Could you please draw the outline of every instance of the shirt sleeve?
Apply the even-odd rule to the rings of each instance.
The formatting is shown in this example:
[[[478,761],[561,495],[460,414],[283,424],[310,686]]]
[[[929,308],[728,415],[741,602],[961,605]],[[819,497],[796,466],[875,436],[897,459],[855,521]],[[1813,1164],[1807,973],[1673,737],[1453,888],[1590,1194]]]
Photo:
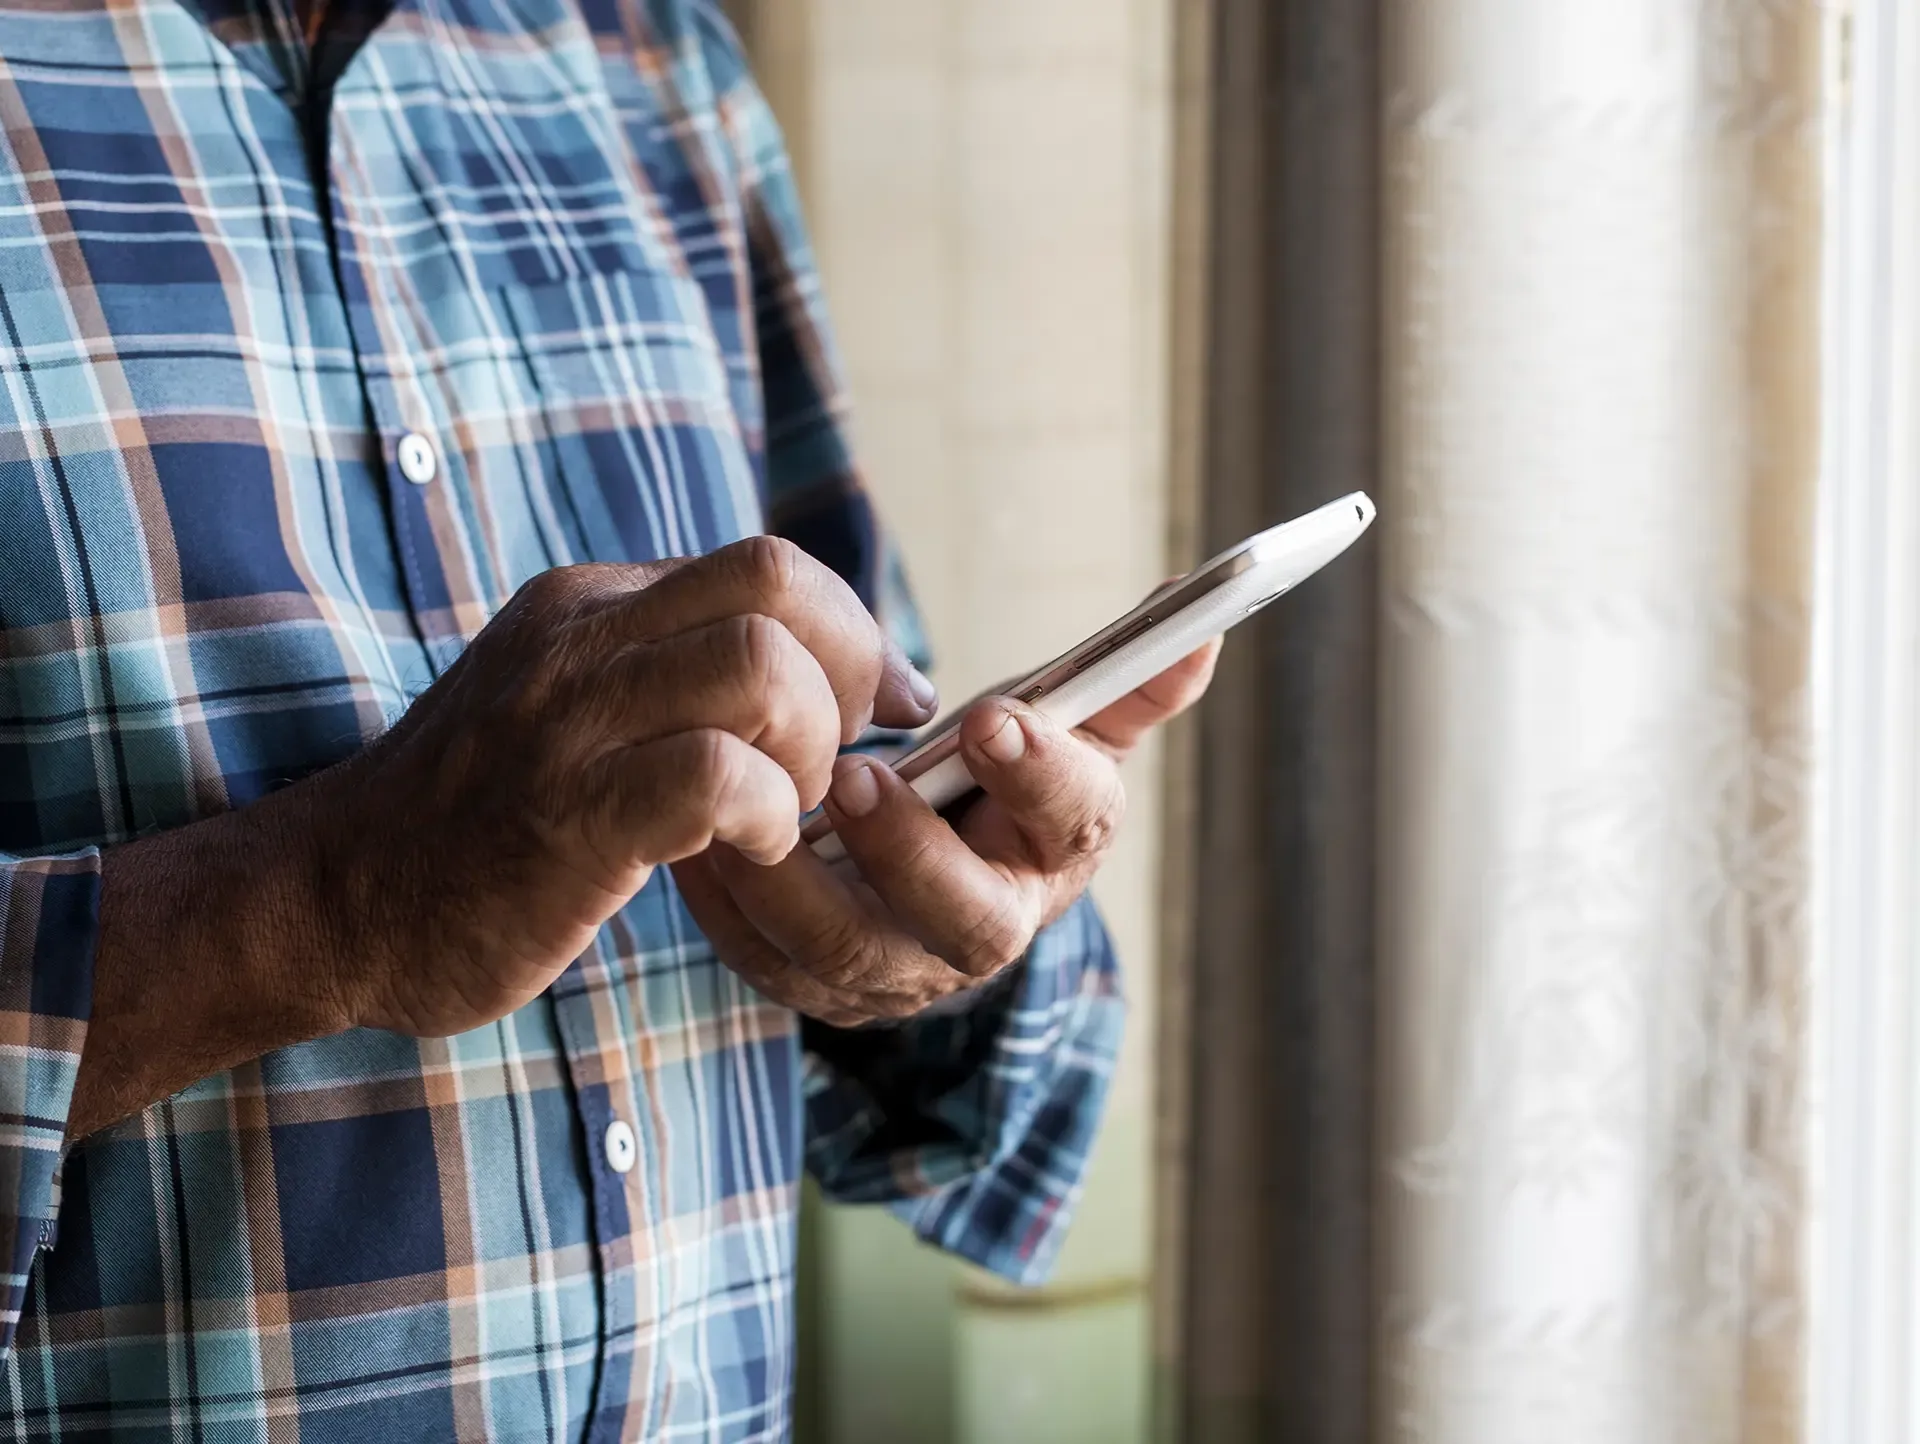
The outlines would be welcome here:
[[[1120,1044],[1123,1016],[1116,961],[1103,924],[1091,902],[1083,900],[1037,938],[1004,987],[992,987],[972,1009],[915,1019],[892,1027],[845,1031],[806,1023],[808,1166],[829,1196],[843,1202],[888,1204],[924,1240],[1017,1283],[1038,1284],[1049,1275],[1077,1201]]]
[[[68,1115],[92,1003],[94,950],[100,890],[100,857],[92,849],[66,856],[22,860],[0,853],[0,1264],[5,1268],[4,1293],[0,1298],[0,1355],[11,1347],[36,1253],[53,1243]]]
[[[1039,1283],[1051,1269],[1080,1189],[1120,1043],[1123,1012],[1116,962],[1106,930],[1091,902],[1083,901],[1038,937],[1004,984],[986,990],[968,1007],[885,1028],[845,1031],[806,1025],[808,1165],[829,1195],[843,1202],[888,1204],[925,1240],[1017,1282]],[[842,574],[923,670],[930,653],[904,575],[863,487],[848,438],[841,373],[786,151],[777,124],[746,69],[736,38],[712,4],[700,4],[705,52],[745,224],[764,417],[764,470],[769,526]]]

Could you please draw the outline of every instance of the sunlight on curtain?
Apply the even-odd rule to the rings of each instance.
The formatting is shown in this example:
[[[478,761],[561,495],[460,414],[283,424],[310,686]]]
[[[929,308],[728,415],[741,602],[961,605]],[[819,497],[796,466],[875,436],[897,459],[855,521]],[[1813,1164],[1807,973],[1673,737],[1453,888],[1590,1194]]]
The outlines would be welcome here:
[[[1801,1437],[1809,624],[1818,409],[1823,7],[1810,0],[1399,0],[1390,4],[1386,160],[1386,622],[1383,717],[1383,1438],[1454,1444],[1777,1444]]]

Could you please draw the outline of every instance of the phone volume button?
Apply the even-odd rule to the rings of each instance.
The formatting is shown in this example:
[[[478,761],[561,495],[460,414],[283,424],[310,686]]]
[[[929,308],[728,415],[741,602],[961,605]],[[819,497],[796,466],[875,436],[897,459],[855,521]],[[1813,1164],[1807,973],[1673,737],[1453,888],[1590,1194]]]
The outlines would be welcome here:
[[[1108,659],[1123,648],[1149,631],[1156,623],[1157,619],[1151,614],[1140,618],[1120,633],[1110,638],[1096,650],[1078,660],[1074,665],[1070,675],[1080,675],[1095,665]]]

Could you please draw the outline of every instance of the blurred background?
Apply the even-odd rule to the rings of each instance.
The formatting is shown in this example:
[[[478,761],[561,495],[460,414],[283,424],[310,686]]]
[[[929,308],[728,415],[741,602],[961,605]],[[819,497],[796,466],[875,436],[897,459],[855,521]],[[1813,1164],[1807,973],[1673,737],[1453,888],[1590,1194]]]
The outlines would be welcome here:
[[[1390,1440],[1440,1444],[1876,1444],[1920,1438],[1920,1043],[1914,975],[1920,846],[1920,15],[1911,0],[740,0],[730,5],[790,139],[853,385],[866,468],[912,566],[949,695],[964,695],[1063,647],[1208,551],[1354,488],[1375,494],[1381,519],[1366,545],[1236,636],[1204,713],[1132,764],[1130,830],[1097,889],[1129,964],[1133,1027],[1098,1158],[1058,1278],[1018,1294],[933,1257],[885,1218],[811,1204],[805,1215],[803,1437],[812,1444]]]

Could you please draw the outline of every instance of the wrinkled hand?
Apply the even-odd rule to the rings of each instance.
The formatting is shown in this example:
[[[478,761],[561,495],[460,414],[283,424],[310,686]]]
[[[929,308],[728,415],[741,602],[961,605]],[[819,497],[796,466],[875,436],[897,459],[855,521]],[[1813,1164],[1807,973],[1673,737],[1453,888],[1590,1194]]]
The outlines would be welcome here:
[[[1059,917],[1083,891],[1111,846],[1126,804],[1118,764],[1148,731],[1196,702],[1208,685],[1219,649],[1216,641],[1070,732],[1010,698],[987,698],[969,708],[962,725],[962,751],[981,792],[952,822],[937,814],[885,765],[853,755],[838,761],[826,806],[858,877],[801,847],[767,867],[721,845],[673,867],[694,916],[726,962],[769,998],[832,1025],[846,1027],[916,1015],[939,1000],[992,978],[1024,954],[1038,930]]]
[[[841,747],[869,725],[917,727],[930,717],[934,692],[887,640],[849,587],[788,543],[757,537],[690,562],[562,568],[529,581],[394,729],[365,752],[300,789],[313,820],[315,870],[324,873],[342,969],[342,1022],[438,1037],[480,1026],[532,1000],[592,942],[598,928],[643,887],[653,868],[725,843],[731,855],[771,863],[795,849],[800,813],[821,801]]]

